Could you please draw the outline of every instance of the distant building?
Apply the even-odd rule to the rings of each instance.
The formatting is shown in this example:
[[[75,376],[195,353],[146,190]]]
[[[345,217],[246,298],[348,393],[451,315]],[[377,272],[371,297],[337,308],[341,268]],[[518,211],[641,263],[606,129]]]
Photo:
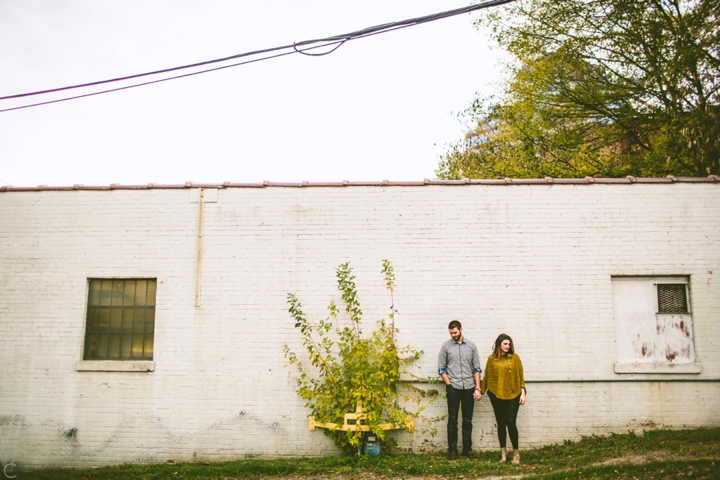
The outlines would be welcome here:
[[[465,150],[477,150],[478,146],[488,142],[492,136],[498,132],[498,121],[494,119],[490,119],[486,118],[479,122],[477,127],[472,131],[466,134],[464,138],[464,146]]]

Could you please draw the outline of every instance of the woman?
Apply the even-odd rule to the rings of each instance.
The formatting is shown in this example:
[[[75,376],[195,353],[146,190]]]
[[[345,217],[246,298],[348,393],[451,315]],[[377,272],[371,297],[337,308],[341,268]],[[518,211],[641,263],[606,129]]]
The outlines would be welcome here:
[[[501,449],[501,462],[505,462],[507,458],[506,437],[506,429],[509,434],[513,449],[513,464],[519,464],[520,460],[518,445],[518,432],[516,424],[517,415],[520,405],[524,405],[526,401],[526,393],[522,363],[519,356],[515,354],[512,338],[505,334],[500,334],[496,340],[492,354],[488,357],[484,374],[481,384],[481,393],[487,392],[491,400],[498,428],[498,436]]]

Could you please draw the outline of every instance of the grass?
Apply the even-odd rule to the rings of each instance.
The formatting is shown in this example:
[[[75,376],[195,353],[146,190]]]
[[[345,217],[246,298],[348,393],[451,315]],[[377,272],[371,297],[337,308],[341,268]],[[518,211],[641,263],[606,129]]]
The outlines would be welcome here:
[[[478,452],[478,459],[472,461],[464,458],[452,462],[447,459],[445,454],[393,454],[376,457],[364,456],[263,460],[258,459],[215,463],[190,463],[135,466],[126,465],[93,469],[67,469],[15,471],[17,480],[42,479],[62,480],[131,479],[193,479],[214,480],[248,478],[261,480],[270,477],[283,478],[312,477],[378,480],[430,477],[437,478],[478,478],[503,476],[527,479],[656,479],[720,479],[720,429],[697,429],[693,430],[659,430],[645,432],[643,436],[630,433],[602,437],[594,436],[575,442],[522,451],[522,465],[498,464],[499,452]]]

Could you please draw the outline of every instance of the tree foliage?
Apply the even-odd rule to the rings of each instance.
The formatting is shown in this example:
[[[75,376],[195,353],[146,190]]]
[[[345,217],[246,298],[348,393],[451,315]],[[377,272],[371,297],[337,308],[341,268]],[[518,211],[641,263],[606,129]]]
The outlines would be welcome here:
[[[378,426],[387,423],[405,426],[409,420],[420,418],[422,408],[419,404],[422,398],[437,396],[437,391],[420,389],[409,383],[401,383],[400,376],[421,357],[422,352],[408,346],[399,348],[396,341],[395,310],[392,305],[388,317],[377,322],[377,328],[368,336],[364,336],[361,329],[362,315],[354,276],[348,262],[336,268],[337,284],[345,307],[344,312],[350,325],[340,326],[341,311],[333,300],[328,305],[329,317],[314,324],[307,320],[299,299],[292,293],[288,294],[289,311],[303,338],[303,345],[307,351],[311,366],[309,369],[288,346],[284,346],[285,356],[300,374],[297,380],[298,394],[304,399],[312,417],[319,422],[342,425],[345,413],[355,413],[358,403],[367,417],[364,422],[374,434],[385,440],[385,432]],[[339,447],[350,454],[360,445],[363,432],[327,429],[325,433],[331,436]],[[395,277],[392,265],[388,260],[383,260],[383,273],[386,287],[392,296],[395,286]],[[413,410],[401,405],[401,401],[416,405]]]
[[[441,160],[436,172],[439,178],[498,177],[530,178],[546,176],[561,177],[604,176],[703,176],[720,174],[720,2],[713,0],[523,0],[483,16],[477,23],[490,27],[496,40],[518,60],[509,70],[509,77],[500,96],[477,99],[465,113],[473,122],[490,121],[497,123],[497,130],[487,141],[471,149],[452,148]]]

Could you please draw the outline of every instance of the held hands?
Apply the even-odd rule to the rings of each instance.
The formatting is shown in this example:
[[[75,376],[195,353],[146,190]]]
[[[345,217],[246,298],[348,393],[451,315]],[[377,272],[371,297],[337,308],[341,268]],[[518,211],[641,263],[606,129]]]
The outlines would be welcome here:
[[[482,397],[482,395],[479,388],[478,390],[477,387],[474,392],[473,397],[475,401],[480,401]]]
[[[519,401],[520,405],[525,405],[526,401],[526,394],[524,388],[521,393],[520,399]]]

